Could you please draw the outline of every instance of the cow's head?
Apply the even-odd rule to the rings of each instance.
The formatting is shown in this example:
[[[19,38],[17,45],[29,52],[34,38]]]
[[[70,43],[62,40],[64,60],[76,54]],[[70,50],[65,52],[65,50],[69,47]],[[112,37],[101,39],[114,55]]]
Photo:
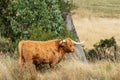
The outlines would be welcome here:
[[[64,51],[69,53],[70,52],[74,52],[75,51],[74,44],[70,38],[66,38],[66,39],[60,41],[60,47],[62,47]]]

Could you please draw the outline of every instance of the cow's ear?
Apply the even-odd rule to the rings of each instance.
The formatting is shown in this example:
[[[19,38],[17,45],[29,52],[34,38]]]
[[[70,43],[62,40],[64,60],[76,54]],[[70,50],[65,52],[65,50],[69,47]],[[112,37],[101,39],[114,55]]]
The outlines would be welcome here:
[[[66,40],[61,40],[59,44],[62,46],[64,46],[64,43],[66,43]]]

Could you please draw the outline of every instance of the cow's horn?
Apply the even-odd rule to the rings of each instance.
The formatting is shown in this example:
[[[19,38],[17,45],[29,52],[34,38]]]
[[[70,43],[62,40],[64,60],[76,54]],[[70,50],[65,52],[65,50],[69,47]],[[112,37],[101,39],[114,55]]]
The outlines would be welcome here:
[[[75,44],[82,44],[86,41],[78,42],[77,42],[73,40],[71,41]]]

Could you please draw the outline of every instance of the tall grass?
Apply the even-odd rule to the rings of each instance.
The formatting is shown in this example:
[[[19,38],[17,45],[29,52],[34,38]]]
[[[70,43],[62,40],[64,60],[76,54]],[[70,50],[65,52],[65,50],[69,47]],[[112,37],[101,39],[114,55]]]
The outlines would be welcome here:
[[[89,16],[87,15],[91,16],[95,16],[108,17],[118,17],[116,18],[120,17],[120,0],[74,0],[74,2],[78,7],[78,8],[77,12],[78,10],[82,17],[83,16]]]
[[[17,64],[17,60],[13,59],[8,56],[4,57],[5,56],[1,56],[0,59],[0,80],[120,80],[120,67],[119,69],[120,63],[116,63],[105,61],[105,62],[103,61],[95,63],[89,63],[87,64],[83,63],[77,59],[73,58],[74,59],[70,59],[60,62],[61,63],[57,65],[56,69],[52,70],[47,70],[44,72],[36,71],[33,69],[28,71],[24,71],[21,75],[21,73],[19,73]]]

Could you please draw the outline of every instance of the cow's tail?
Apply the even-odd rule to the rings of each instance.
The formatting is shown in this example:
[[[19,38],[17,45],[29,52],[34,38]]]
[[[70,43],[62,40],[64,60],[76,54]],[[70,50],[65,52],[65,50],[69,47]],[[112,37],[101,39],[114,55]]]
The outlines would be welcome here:
[[[17,58],[19,58],[18,63],[19,67],[21,68],[22,67],[24,62],[23,58],[23,54],[22,51],[23,53],[22,49],[23,45],[23,41],[21,41],[20,43],[19,41],[18,48],[19,57]]]

